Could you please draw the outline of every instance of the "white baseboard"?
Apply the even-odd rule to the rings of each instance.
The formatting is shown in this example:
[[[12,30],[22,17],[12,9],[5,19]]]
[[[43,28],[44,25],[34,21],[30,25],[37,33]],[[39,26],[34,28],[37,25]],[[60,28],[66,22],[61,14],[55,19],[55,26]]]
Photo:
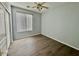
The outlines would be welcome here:
[[[34,34],[26,36],[22,38],[16,39],[17,40],[26,38],[32,36],[38,35],[42,33],[36,33],[38,34]],[[12,43],[13,43],[13,42],[12,41]],[[15,40],[14,40],[14,41],[15,41]]]
[[[65,42],[63,42],[59,40],[58,41],[55,37],[53,38],[47,35],[43,34],[41,35],[43,35],[50,38],[55,40],[61,43],[71,47],[77,50],[79,50],[79,48],[76,47],[69,44]]]
[[[38,33],[36,34],[30,35],[28,36],[33,36],[41,34],[42,33]]]

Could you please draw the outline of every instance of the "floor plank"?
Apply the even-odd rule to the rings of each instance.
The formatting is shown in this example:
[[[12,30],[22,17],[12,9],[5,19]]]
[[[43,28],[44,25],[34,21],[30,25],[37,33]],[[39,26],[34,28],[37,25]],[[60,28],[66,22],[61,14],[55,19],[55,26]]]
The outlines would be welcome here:
[[[9,49],[8,56],[79,56],[79,51],[72,48],[63,44],[56,41],[47,37],[40,34],[41,35],[37,35],[29,37],[22,39],[20,39],[13,42],[15,43],[11,44],[11,45]]]

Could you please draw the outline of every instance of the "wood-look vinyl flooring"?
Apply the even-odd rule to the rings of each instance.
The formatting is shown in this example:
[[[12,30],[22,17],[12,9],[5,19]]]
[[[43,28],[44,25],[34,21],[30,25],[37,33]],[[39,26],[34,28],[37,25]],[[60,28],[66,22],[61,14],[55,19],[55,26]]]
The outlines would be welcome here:
[[[40,34],[41,35],[37,35],[29,37],[23,39],[15,40],[11,45],[8,52],[8,56],[79,56],[79,51],[72,48],[63,44],[58,42],[53,39],[52,39]]]

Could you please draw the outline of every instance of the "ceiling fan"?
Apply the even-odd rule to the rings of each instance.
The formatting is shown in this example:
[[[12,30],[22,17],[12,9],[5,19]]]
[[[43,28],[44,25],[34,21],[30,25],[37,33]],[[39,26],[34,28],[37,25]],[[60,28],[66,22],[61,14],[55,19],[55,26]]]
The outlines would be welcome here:
[[[34,6],[32,7],[31,8],[35,8],[39,10],[40,11],[43,9],[48,9],[48,7],[44,5],[46,2],[34,2]],[[27,6],[27,8],[30,8],[30,7],[31,6]]]

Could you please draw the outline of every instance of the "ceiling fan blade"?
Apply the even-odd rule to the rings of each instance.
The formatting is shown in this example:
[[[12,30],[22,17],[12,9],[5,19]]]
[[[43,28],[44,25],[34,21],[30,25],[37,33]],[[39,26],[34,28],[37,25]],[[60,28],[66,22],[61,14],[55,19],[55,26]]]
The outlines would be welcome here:
[[[47,8],[49,7],[44,6],[40,6],[43,8],[49,9]]]
[[[32,7],[31,8],[33,8],[38,9],[40,11],[44,8],[48,9],[48,7],[47,6],[43,6],[43,4],[47,3],[45,2],[40,3],[42,2],[34,2],[35,5]],[[31,7],[29,6],[26,7],[29,8]]]
[[[36,8],[38,6],[34,6],[31,8]]]
[[[35,2],[33,3],[37,5],[39,3]]]
[[[43,3],[39,3],[42,5],[46,3],[47,2],[41,2]]]

